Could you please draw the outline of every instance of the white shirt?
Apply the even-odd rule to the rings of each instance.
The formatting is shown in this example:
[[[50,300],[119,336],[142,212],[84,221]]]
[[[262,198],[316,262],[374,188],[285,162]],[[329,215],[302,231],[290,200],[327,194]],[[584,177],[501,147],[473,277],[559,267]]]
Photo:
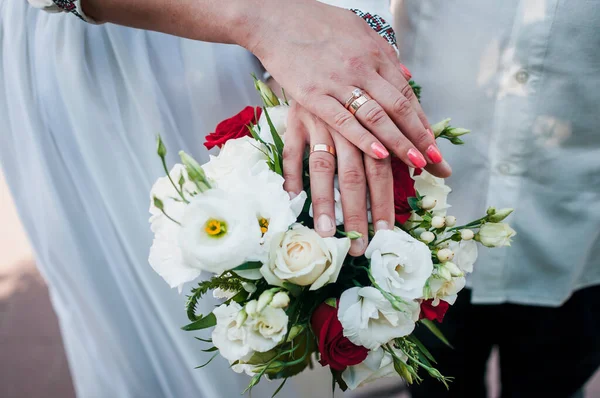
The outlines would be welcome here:
[[[463,139],[467,142],[463,147],[441,144],[443,153],[454,169],[449,184],[454,190],[449,199],[452,206],[449,213],[466,222],[482,216],[488,206],[516,208],[513,214],[507,221],[519,232],[510,248],[482,250],[472,279],[473,303],[515,303],[556,306],[564,302],[575,290],[600,283],[600,4],[596,1],[540,0],[509,0],[493,2],[477,0],[413,0],[395,3],[395,22],[402,60],[412,71],[415,81],[423,86],[422,103],[431,123],[452,116],[454,125],[469,128],[474,132]]]

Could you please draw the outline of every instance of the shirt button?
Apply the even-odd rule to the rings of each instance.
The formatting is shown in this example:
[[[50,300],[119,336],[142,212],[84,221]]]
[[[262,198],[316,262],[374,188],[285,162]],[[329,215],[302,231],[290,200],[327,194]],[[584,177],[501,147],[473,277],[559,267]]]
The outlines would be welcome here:
[[[502,174],[506,175],[510,174],[511,170],[511,168],[509,164],[507,163],[502,163],[498,165],[498,171]]]
[[[529,77],[529,73],[526,70],[522,69],[516,73],[515,78],[519,84],[524,84],[528,81]]]

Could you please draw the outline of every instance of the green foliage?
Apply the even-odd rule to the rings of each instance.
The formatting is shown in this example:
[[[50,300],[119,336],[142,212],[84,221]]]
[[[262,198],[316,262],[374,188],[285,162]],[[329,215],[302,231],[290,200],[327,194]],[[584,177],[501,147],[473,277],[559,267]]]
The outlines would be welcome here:
[[[430,320],[426,319],[422,319],[420,322],[424,325],[441,341],[448,346],[448,347],[453,348],[452,346],[443,334],[435,324]]]
[[[419,101],[420,102],[421,97],[421,93],[422,89],[420,85],[417,84],[414,80],[410,80],[409,83],[415,95]]]
[[[242,279],[231,273],[226,273],[222,275],[213,277],[209,280],[200,282],[197,287],[191,290],[191,295],[188,296],[185,304],[188,317],[193,323],[204,316],[201,315],[196,315],[196,306],[199,301],[209,290],[213,290],[217,288],[234,292],[239,292],[243,290]]]

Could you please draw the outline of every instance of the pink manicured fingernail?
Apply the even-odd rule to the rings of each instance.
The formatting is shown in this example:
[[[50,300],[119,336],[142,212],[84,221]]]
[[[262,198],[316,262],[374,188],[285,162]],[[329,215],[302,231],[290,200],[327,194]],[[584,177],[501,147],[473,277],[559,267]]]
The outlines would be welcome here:
[[[411,72],[409,70],[405,65],[401,64],[400,63],[400,67],[402,72],[407,80],[410,80],[412,76]]]
[[[433,133],[431,129],[426,129],[427,132],[431,135],[432,135],[433,138],[436,138],[434,133]]]
[[[384,146],[377,142],[373,142],[375,143],[372,143],[371,148],[375,154],[379,159],[384,159],[388,157],[389,153]]]
[[[413,164],[415,168],[421,168],[425,167],[427,163],[425,159],[421,153],[414,148],[410,148],[407,154],[410,160]]]
[[[426,151],[427,156],[428,156],[432,163],[436,164],[442,162],[443,159],[441,154],[437,147],[438,146],[431,144]]]

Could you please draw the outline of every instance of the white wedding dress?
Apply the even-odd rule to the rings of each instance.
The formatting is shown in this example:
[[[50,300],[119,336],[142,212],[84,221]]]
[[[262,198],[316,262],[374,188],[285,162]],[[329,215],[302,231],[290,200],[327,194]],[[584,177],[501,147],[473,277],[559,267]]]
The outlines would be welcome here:
[[[185,296],[172,289],[149,267],[147,259],[152,237],[147,220],[150,186],[163,172],[155,150],[155,137],[160,132],[169,150],[169,164],[175,163],[177,150],[183,149],[201,161],[207,158],[202,139],[221,120],[238,112],[242,107],[258,102],[249,73],[261,74],[259,63],[240,47],[204,43],[108,24],[97,26],[86,24],[69,14],[52,15],[30,7],[25,0],[0,0],[0,161],[36,255],[38,267],[48,282],[51,298],[59,320],[77,395],[81,397],[118,398],[189,397],[226,398],[239,396],[250,378],[233,373],[221,357],[202,370],[193,370],[213,355],[199,351],[206,347],[178,327],[187,323],[184,308]],[[255,396],[262,397],[277,387],[278,383],[260,383]],[[294,388],[287,387],[284,397],[295,397]],[[205,312],[213,308],[210,300],[202,304]],[[355,2],[369,7],[373,1]],[[349,3],[332,0],[337,6]]]

